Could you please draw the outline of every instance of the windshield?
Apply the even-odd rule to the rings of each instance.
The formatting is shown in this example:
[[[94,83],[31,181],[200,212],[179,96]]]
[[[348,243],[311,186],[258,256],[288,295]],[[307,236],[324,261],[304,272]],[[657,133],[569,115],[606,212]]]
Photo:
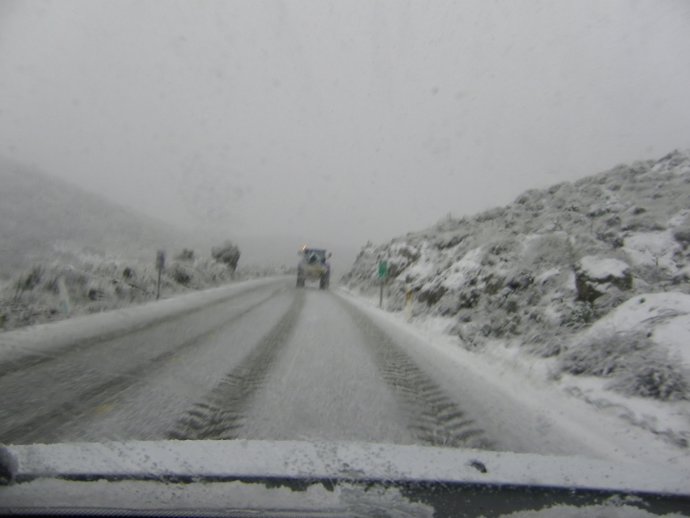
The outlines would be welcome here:
[[[690,57],[690,3],[683,1],[564,0],[550,1],[214,1],[4,0],[0,6],[0,441],[10,445],[182,441],[211,447],[211,441],[325,442],[551,456],[560,468],[579,458],[690,471]],[[422,466],[432,466],[415,450],[404,450]],[[470,469],[488,469],[480,458]]]

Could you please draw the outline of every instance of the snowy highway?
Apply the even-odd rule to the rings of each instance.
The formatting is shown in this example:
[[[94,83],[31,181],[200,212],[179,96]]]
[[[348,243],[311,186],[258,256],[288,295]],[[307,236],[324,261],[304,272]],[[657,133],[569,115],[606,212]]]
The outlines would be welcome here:
[[[542,415],[539,410],[523,406],[491,388],[480,375],[439,355],[420,339],[376,317],[376,311],[335,290],[295,289],[291,277],[238,283],[225,295],[134,327],[91,338],[14,356],[0,355],[0,443],[15,444],[115,440],[216,439],[336,440],[481,448],[508,451],[602,456],[610,445],[600,445]],[[143,314],[158,306],[152,304],[139,310]]]

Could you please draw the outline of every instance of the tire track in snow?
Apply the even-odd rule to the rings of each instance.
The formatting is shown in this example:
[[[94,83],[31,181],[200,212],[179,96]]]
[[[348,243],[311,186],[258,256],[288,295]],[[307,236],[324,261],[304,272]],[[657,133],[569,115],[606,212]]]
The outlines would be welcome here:
[[[7,430],[0,430],[0,442],[11,443],[15,441],[19,443],[28,443],[38,441],[50,442],[55,438],[59,438],[59,426],[69,420],[74,420],[80,415],[115,398],[117,394],[130,387],[141,379],[150,375],[155,369],[160,368],[168,361],[172,359],[178,354],[197,345],[201,342],[231,325],[247,314],[269,301],[285,289],[281,288],[273,290],[266,296],[220,324],[205,331],[189,339],[173,348],[147,360],[134,368],[116,375],[100,384],[90,387],[71,400],[56,406],[48,412],[32,417],[28,420]]]
[[[303,292],[295,291],[295,297],[287,311],[277,324],[262,338],[254,349],[233,369],[221,381],[202,401],[196,404],[179,420],[177,425],[168,435],[169,439],[186,440],[218,440],[238,438],[237,432],[242,426],[246,411],[251,405],[254,395],[263,385],[274,365],[279,352],[284,344],[288,343],[293,332],[304,304],[305,296]]]
[[[428,375],[380,328],[362,312],[339,297],[343,305],[364,336],[366,345],[371,348],[378,369],[386,383],[390,386],[408,417],[408,428],[423,444],[435,446],[492,449],[492,444],[486,437],[484,432],[453,400],[448,397],[440,386]]]

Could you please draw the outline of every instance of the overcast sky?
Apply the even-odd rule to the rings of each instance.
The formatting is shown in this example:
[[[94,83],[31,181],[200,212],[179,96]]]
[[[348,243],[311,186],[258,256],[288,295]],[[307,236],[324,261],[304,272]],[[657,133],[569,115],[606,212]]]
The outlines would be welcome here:
[[[658,157],[675,148],[690,148],[690,2],[686,0],[363,1],[200,1],[0,0],[0,154],[44,170],[145,212],[192,230],[237,236],[308,235],[318,240],[359,245],[427,227],[448,213],[458,216],[509,203],[522,191],[588,175],[623,162]]]

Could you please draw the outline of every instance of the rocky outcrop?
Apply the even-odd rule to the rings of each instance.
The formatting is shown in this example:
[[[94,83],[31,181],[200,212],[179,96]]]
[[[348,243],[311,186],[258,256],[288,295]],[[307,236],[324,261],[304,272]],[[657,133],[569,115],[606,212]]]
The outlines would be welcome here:
[[[594,303],[596,299],[609,292],[613,288],[626,291],[633,289],[633,278],[629,265],[617,259],[592,256],[584,256],[575,267],[575,284],[577,292],[577,300],[589,303]]]

